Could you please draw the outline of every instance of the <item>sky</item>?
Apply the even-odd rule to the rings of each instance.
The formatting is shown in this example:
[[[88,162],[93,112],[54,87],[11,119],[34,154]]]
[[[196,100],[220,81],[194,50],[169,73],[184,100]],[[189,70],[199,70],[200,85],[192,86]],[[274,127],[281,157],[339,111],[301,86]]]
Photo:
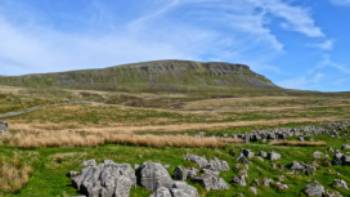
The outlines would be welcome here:
[[[22,0],[0,0],[0,75],[15,75],[72,70],[76,69],[97,68],[135,62],[165,59],[183,59],[201,61],[220,61],[247,64],[255,71],[266,76],[279,86],[289,88],[324,91],[350,91],[350,0],[141,0]]]

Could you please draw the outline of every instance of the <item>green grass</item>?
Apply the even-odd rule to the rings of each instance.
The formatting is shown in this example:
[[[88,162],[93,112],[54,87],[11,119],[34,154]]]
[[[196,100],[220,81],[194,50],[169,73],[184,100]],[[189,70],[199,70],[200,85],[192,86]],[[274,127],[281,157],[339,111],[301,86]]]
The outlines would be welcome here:
[[[176,166],[180,165],[187,166],[193,166],[193,164],[183,160],[183,156],[188,153],[192,153],[206,156],[209,158],[216,156],[229,162],[232,170],[222,175],[229,183],[237,172],[234,167],[236,162],[235,159],[239,154],[240,150],[244,148],[248,148],[256,152],[260,150],[270,151],[273,150],[282,154],[282,160],[275,162],[283,167],[295,160],[307,163],[311,163],[313,160],[311,156],[314,151],[317,150],[327,153],[327,147],[295,147],[271,146],[263,144],[251,144],[249,145],[230,145],[221,149],[193,148],[166,148],[160,149],[156,148],[115,145],[107,145],[90,148],[49,148],[27,149],[20,149],[2,146],[0,154],[9,157],[15,153],[24,157],[30,155],[36,155],[30,159],[33,170],[29,183],[20,191],[16,193],[0,193],[0,195],[8,197],[17,196],[27,197],[77,195],[76,191],[71,187],[69,178],[65,175],[71,170],[81,170],[80,163],[85,160],[90,159],[95,159],[100,162],[106,159],[111,159],[117,162],[126,162],[132,164],[139,164],[147,160],[155,161],[170,165],[169,172],[172,173]],[[259,178],[268,177],[277,180],[280,175],[284,175],[286,179],[285,183],[289,185],[290,189],[282,193],[271,188],[258,188],[260,196],[298,196],[306,184],[311,181],[316,180],[320,181],[325,187],[331,189],[330,185],[335,177],[341,178],[350,183],[350,167],[321,166],[317,171],[315,175],[308,176],[304,175],[289,175],[287,169],[273,169],[270,161],[261,161],[253,159],[249,166],[249,174],[248,183],[253,183],[254,179]],[[212,192],[207,192],[199,185],[195,184],[202,196],[232,196],[241,192],[249,195],[248,187],[240,187],[232,185],[230,189],[226,191]],[[344,143],[349,143],[349,138],[347,137],[332,139],[326,136],[320,136],[315,139],[324,140],[332,147],[339,148]],[[132,189],[132,196],[148,196],[149,192],[139,187]],[[350,194],[348,191],[341,191],[345,197]]]

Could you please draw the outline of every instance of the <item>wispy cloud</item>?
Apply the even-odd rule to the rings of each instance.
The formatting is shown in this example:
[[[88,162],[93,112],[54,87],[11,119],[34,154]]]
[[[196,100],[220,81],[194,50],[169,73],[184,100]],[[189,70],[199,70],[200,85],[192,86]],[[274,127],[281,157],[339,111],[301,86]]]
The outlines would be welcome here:
[[[320,27],[317,26],[309,11],[302,7],[298,6],[294,6],[287,3],[281,0],[248,0],[253,3],[258,7],[261,7],[274,16],[279,17],[283,19],[283,25],[286,29],[298,32],[310,37],[323,37],[325,36]]]

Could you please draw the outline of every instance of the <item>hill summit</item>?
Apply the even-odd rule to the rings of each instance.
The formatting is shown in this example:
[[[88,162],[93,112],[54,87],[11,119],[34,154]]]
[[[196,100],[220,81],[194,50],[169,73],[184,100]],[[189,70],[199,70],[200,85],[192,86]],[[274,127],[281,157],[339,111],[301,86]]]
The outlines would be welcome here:
[[[43,88],[52,87],[78,89],[117,91],[144,92],[180,92],[203,91],[227,91],[243,89],[257,89],[261,90],[270,89],[280,89],[268,79],[252,71],[247,65],[226,63],[222,62],[201,62],[177,60],[163,60],[121,65],[100,69],[83,70],[54,73],[25,75],[21,76],[0,77],[0,84],[8,85]]]

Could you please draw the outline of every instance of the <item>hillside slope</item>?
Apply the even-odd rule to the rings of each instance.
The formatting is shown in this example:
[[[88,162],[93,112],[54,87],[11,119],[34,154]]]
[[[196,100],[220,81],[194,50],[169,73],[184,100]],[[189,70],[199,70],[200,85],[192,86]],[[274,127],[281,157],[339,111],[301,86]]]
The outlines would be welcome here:
[[[191,61],[168,60],[164,61],[156,61],[139,63],[116,66],[102,69],[84,70],[55,73],[26,75],[22,76],[4,77],[0,77],[0,84],[4,85],[8,85],[32,87],[44,88],[51,87],[79,89],[102,90],[140,92],[184,92],[201,91],[205,92],[218,91],[257,90],[280,90],[272,82],[263,76],[251,71],[248,66],[240,64],[234,64],[218,62],[210,62],[204,63]]]

